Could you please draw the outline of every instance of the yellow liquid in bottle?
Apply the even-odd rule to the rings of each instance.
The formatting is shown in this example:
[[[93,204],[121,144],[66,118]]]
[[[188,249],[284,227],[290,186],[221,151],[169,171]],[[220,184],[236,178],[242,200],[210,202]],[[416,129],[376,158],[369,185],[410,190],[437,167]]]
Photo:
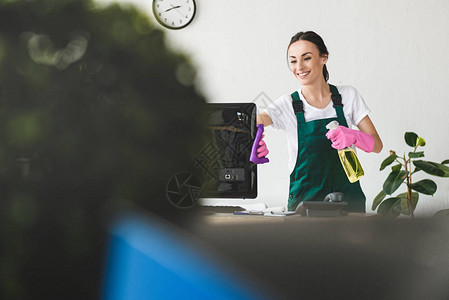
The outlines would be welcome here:
[[[349,147],[338,151],[338,154],[344,170],[350,182],[353,183],[359,180],[364,174],[364,172],[360,162],[355,152],[352,148]]]

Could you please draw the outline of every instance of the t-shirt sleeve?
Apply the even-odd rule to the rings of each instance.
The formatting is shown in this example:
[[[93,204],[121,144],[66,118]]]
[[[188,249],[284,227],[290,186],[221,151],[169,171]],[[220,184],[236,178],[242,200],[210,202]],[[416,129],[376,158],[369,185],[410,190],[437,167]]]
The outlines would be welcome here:
[[[285,124],[286,120],[286,117],[289,112],[289,103],[291,107],[291,102],[289,97],[287,96],[282,96],[275,101],[270,104],[264,112],[266,112],[270,117],[273,123],[272,126],[275,129],[280,129],[285,130],[286,126]]]
[[[351,115],[352,123],[356,126],[359,124],[362,119],[370,113],[370,109],[368,107],[360,94],[355,88],[351,87],[351,92],[350,90],[352,101],[351,105],[352,107],[352,111]]]

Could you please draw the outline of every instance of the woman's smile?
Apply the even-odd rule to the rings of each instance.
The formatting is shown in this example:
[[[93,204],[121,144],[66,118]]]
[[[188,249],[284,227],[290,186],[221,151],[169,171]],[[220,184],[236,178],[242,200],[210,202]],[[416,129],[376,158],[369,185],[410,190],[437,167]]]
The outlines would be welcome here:
[[[304,79],[308,74],[309,76],[310,71],[307,72],[297,73],[297,77],[301,78],[299,79]]]

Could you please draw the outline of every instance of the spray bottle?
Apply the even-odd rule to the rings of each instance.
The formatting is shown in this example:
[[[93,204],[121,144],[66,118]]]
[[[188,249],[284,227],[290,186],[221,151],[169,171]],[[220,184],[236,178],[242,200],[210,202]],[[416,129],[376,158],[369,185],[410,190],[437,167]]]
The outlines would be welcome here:
[[[338,155],[340,159],[343,168],[350,182],[353,183],[359,180],[364,174],[363,168],[353,148],[351,147],[347,147],[338,151]],[[326,125],[326,127],[329,131],[337,129],[339,124],[337,121],[333,121]]]

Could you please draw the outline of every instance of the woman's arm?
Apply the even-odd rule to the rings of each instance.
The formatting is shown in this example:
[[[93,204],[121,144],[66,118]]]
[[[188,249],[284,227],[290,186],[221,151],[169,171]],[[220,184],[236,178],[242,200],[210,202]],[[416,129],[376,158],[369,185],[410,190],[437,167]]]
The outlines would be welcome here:
[[[373,124],[369,116],[365,116],[359,123],[357,126],[360,131],[370,134],[374,139],[374,145],[373,152],[377,153],[381,152],[382,148],[383,148],[383,144],[378,134],[376,129]]]
[[[269,115],[265,112],[263,112],[258,115],[257,116],[257,125],[262,124],[266,127],[273,124],[272,120]]]

